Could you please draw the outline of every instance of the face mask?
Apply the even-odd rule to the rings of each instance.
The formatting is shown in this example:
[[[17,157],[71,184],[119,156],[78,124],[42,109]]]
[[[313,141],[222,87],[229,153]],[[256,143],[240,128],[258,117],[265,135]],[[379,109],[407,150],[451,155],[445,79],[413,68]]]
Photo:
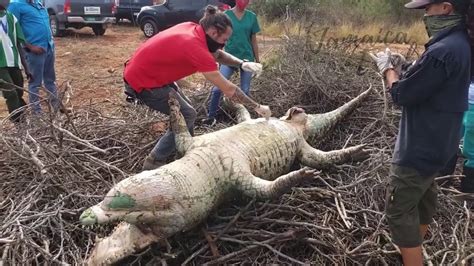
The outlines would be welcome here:
[[[464,22],[466,18],[462,15],[456,14],[452,15],[440,15],[424,16],[423,18],[428,36],[431,37],[443,30],[449,28],[456,26]]]
[[[8,5],[9,7],[10,1],[11,0],[0,0],[0,7],[4,7],[2,8],[7,9]]]
[[[245,10],[249,3],[249,0],[237,0],[236,2],[236,6],[241,10]]]
[[[208,48],[208,49],[211,53],[215,53],[218,49],[222,49],[225,45],[226,44],[222,44],[214,40],[207,34],[206,35],[206,40]]]

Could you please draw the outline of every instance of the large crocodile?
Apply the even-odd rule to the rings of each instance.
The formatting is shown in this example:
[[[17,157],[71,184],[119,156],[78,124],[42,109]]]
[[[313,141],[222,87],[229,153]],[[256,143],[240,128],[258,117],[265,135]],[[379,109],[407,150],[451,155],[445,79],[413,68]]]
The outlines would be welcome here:
[[[244,121],[231,127],[211,133],[191,138],[180,111],[178,103],[172,96],[170,100],[171,112],[170,123],[175,135],[178,153],[181,158],[156,170],[142,172],[121,181],[110,190],[103,201],[85,211],[80,218],[81,224],[90,225],[122,221],[110,236],[98,241],[88,261],[90,265],[111,264],[148,246],[153,243],[164,239],[180,231],[190,229],[206,218],[211,211],[228,195],[231,189],[236,189],[246,195],[259,198],[272,198],[280,195],[303,179],[314,178],[315,170],[305,168],[288,173],[295,162],[314,169],[321,169],[331,165],[354,160],[362,160],[368,157],[368,150],[362,145],[334,151],[324,152],[311,147],[306,140],[322,138],[332,129],[335,124],[355,109],[370,93],[371,88],[341,107],[329,113],[313,115],[305,114],[303,109],[292,107],[283,118],[259,119],[251,119],[245,109],[240,108],[240,116]]]

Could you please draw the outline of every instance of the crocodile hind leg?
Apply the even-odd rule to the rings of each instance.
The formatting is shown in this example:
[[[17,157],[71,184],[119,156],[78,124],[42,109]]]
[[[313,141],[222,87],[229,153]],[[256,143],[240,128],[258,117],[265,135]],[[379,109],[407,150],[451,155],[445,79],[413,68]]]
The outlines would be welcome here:
[[[346,117],[356,109],[370,94],[372,90],[372,85],[370,88],[365,91],[358,96],[337,109],[327,113],[319,114],[308,114],[308,119],[306,124],[306,128],[305,135],[308,139],[315,140],[322,139],[335,125]]]
[[[179,102],[176,97],[177,92],[173,91],[169,94],[170,116],[170,123],[171,129],[175,135],[176,149],[179,157],[181,157],[191,148],[193,143],[193,139],[187,127],[186,122],[183,116],[180,111],[180,106]]]
[[[242,174],[242,173],[238,176],[236,181],[238,189],[247,196],[260,198],[261,199],[265,199],[278,197],[287,191],[292,187],[297,184],[306,179],[312,179],[320,172],[316,172],[316,170],[305,167],[305,168],[300,169],[281,176],[272,181],[265,180],[255,176],[250,173],[246,174]]]
[[[370,156],[369,150],[365,149],[365,145],[360,145],[352,147],[339,150],[325,152],[314,148],[309,145],[310,144],[305,143],[299,154],[298,159],[303,165],[318,169],[327,168],[331,166],[331,165],[340,164],[350,161],[362,161],[366,159]]]

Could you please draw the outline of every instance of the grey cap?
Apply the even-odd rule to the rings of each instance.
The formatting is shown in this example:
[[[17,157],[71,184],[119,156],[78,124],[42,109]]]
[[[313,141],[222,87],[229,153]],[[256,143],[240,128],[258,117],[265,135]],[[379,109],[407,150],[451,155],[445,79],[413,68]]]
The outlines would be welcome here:
[[[426,7],[427,5],[435,3],[449,2],[450,1],[442,0],[412,0],[412,1],[406,4],[405,5],[406,8],[413,9],[422,9]]]
[[[447,2],[451,3],[455,8],[457,11],[463,14],[464,13],[468,10],[470,3],[471,0],[412,0],[412,1],[406,4],[405,5],[406,8],[413,9],[422,9],[426,7],[427,5],[431,4]]]

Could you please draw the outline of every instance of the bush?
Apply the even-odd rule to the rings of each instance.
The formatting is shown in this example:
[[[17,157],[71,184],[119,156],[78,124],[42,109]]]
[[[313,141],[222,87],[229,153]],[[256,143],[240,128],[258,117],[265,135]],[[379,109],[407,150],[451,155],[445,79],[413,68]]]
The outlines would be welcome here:
[[[350,21],[353,23],[369,23],[378,22],[385,23],[410,24],[419,19],[419,12],[405,9],[404,5],[408,0],[297,0],[255,0],[251,8],[259,15],[263,16],[270,21],[285,19],[289,16],[294,19],[309,18],[330,24]]]

